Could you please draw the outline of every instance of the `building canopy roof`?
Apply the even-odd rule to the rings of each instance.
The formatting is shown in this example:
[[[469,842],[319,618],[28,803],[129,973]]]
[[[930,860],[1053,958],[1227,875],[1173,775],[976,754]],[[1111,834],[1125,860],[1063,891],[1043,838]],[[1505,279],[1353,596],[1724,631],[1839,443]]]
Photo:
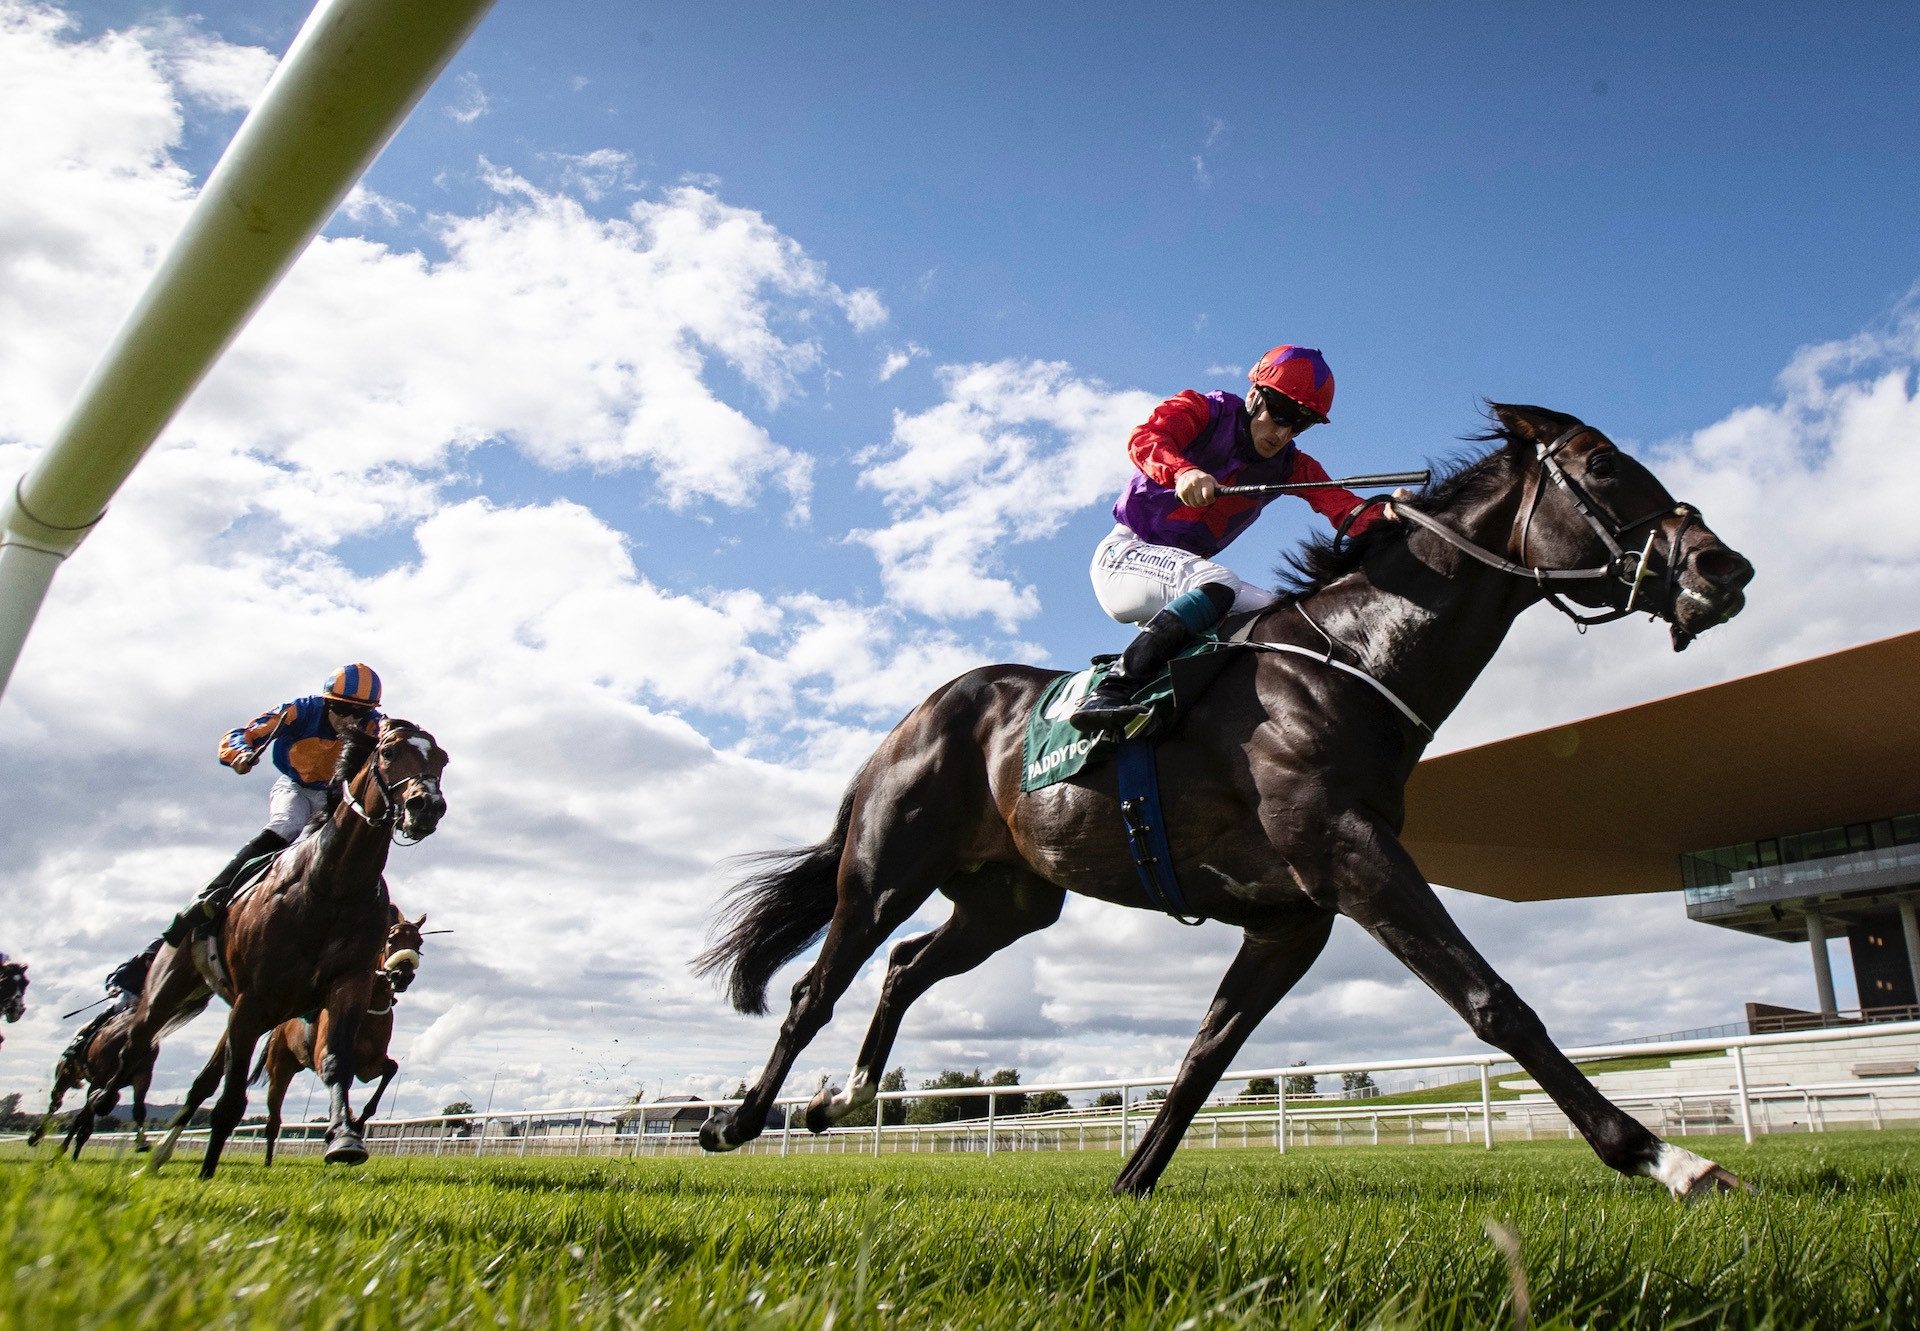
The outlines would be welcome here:
[[[1920,810],[1920,630],[1666,698],[1424,760],[1410,780],[1404,842],[1431,882],[1508,900],[1520,901],[1676,890],[1678,854]]]

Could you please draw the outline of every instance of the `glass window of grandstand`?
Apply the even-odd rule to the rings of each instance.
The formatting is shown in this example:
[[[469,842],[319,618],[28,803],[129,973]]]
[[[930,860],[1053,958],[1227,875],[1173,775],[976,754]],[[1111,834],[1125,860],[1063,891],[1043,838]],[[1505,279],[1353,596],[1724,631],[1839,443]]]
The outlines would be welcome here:
[[[1681,855],[1680,864],[1683,886],[1694,901],[1729,898],[1737,888],[1816,879],[1829,876],[1829,871],[1913,865],[1920,870],[1920,814],[1904,814],[1889,818],[1796,834]],[[1821,863],[1847,857],[1846,866]]]

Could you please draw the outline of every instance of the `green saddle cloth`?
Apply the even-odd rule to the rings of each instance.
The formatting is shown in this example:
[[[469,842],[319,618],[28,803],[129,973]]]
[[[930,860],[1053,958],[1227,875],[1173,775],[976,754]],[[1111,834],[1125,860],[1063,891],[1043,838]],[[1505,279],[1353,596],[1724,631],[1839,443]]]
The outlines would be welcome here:
[[[1109,730],[1086,735],[1072,727],[1068,719],[1080,703],[1110,670],[1114,657],[1052,681],[1039,697],[1028,719],[1023,753],[1022,792],[1031,792],[1055,784],[1111,757],[1122,737]],[[1134,696],[1134,701],[1148,704],[1149,712],[1129,725],[1124,738],[1155,739],[1170,730],[1178,717],[1203,692],[1230,657],[1230,644],[1210,635],[1191,646]]]

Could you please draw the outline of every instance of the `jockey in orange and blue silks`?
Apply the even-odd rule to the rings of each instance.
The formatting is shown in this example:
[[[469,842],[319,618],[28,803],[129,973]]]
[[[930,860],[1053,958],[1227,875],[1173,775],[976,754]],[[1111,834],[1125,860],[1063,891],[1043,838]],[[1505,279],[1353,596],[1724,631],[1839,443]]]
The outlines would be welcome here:
[[[1091,572],[1096,598],[1113,619],[1143,626],[1116,665],[1076,709],[1071,722],[1083,732],[1119,728],[1141,711],[1130,699],[1172,659],[1229,613],[1259,610],[1276,600],[1274,593],[1245,582],[1213,558],[1252,523],[1274,496],[1220,495],[1225,486],[1291,484],[1328,480],[1326,469],[1297,446],[1297,436],[1328,418],[1334,395],[1334,377],[1319,350],[1284,344],[1267,352],[1249,371],[1250,388],[1243,398],[1227,393],[1183,392],[1161,404],[1127,442],[1135,472],[1114,508],[1116,525],[1095,551]],[[1300,492],[1300,496],[1335,525],[1351,518],[1349,533],[1357,535],[1379,516],[1364,510],[1361,497],[1341,487]]]
[[[179,914],[161,937],[177,947],[197,925],[213,920],[248,863],[291,845],[326,806],[326,793],[348,734],[366,731],[380,720],[381,681],[376,673],[362,662],[342,666],[328,679],[322,694],[295,699],[259,715],[253,721],[226,734],[218,748],[219,761],[241,775],[251,771],[266,750],[279,774],[269,793],[269,821],[204,888],[193,905]]]

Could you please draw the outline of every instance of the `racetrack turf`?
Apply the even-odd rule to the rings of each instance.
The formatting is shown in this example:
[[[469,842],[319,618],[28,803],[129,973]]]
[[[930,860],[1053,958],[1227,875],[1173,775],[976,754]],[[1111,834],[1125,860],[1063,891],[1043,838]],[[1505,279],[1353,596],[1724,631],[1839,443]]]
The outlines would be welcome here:
[[[1149,1202],[1110,1198],[1117,1154],[599,1160],[377,1159],[355,1172],[293,1157],[265,1171],[251,1155],[230,1156],[213,1184],[200,1184],[186,1155],[154,1179],[107,1155],[75,1165],[0,1148],[0,1326],[25,1328],[750,1327],[1511,1327],[1510,1267],[1486,1231],[1490,1220],[1516,1237],[1536,1327],[1920,1327],[1920,1132],[1853,1133],[1690,1142],[1752,1180],[1760,1192],[1683,1208],[1649,1180],[1618,1180],[1577,1143],[1331,1148],[1183,1152]]]

